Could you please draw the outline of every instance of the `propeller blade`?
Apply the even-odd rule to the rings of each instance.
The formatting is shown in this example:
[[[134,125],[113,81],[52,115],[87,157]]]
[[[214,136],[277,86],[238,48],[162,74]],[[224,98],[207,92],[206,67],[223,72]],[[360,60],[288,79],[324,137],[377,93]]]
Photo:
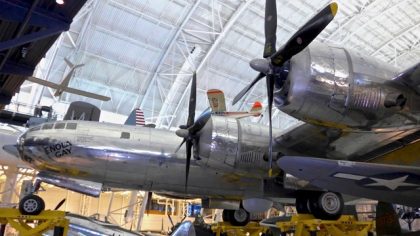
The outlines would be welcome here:
[[[64,199],[63,199],[58,203],[54,209],[55,210],[57,210],[65,203],[66,199],[65,197]]]
[[[198,133],[206,124],[207,122],[211,117],[211,111],[210,111],[202,114],[194,123],[189,129],[190,134],[194,135]]]
[[[177,153],[185,142],[186,142],[186,140],[188,139],[184,138],[180,145],[179,145],[175,151],[175,153]]]
[[[293,56],[300,52],[310,44],[322,31],[334,18],[337,12],[338,7],[337,3],[333,2],[326,6],[324,9],[314,16],[292,36],[283,47],[279,49],[276,53],[271,56],[272,64],[276,66],[280,66],[281,65],[288,60]]]
[[[186,153],[187,151],[186,160],[186,171],[185,188],[185,192],[187,192],[188,181],[190,166],[191,159],[192,153],[192,149],[193,145],[191,141],[187,141],[186,146]]]
[[[196,72],[194,72],[193,75],[191,86],[190,96],[188,112],[189,112],[188,116],[187,125],[189,127],[194,124],[196,105]]]
[[[269,74],[266,78],[267,88],[268,102],[269,122],[269,177],[271,177],[272,173],[272,107],[274,94],[274,80],[275,76],[273,74]]]
[[[271,56],[275,53],[276,49],[276,39],[277,21],[277,17],[276,0],[266,0],[265,13],[265,43],[263,57],[266,58]]]
[[[255,79],[246,87],[239,92],[235,97],[232,103],[234,105],[240,100],[241,100],[244,95],[261,79],[266,75],[262,73],[259,73]]]

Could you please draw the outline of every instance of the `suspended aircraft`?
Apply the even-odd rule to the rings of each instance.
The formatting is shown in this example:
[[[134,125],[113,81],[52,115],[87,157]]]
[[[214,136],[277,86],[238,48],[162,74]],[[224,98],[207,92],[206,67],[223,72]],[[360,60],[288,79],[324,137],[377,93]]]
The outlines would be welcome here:
[[[71,79],[76,69],[81,67],[85,64],[78,64],[76,65],[71,62],[66,58],[64,58],[64,60],[67,65],[70,69],[68,73],[65,76],[60,84],[57,84],[50,81],[45,80],[31,76],[26,79],[27,80],[31,82],[35,83],[48,87],[52,88],[56,90],[54,94],[55,97],[60,97],[64,91],[65,92],[66,92],[79,95],[82,96],[91,98],[103,101],[109,101],[110,97],[105,96],[85,91],[69,87],[68,86]]]
[[[352,137],[356,135],[375,137],[368,145],[372,148],[384,146],[384,140],[392,141],[396,136],[414,133],[418,123],[413,123],[418,114],[418,96],[415,89],[415,78],[410,70],[399,75],[396,70],[371,58],[356,54],[342,48],[310,43],[333,19],[337,11],[337,3],[330,3],[298,30],[285,45],[275,52],[276,1],[267,0],[265,21],[266,41],[264,59],[252,60],[251,66],[261,72],[251,86],[266,76],[268,87],[268,108],[270,119],[269,127],[226,116],[218,116],[206,111],[195,120],[196,92],[196,74],[192,79],[187,123],[175,132],[151,128],[82,121],[64,121],[44,124],[30,129],[19,138],[17,146],[21,158],[40,171],[38,176],[40,180],[97,197],[103,188],[112,187],[146,190],[173,196],[202,198],[204,207],[225,209],[223,217],[235,225],[245,225],[249,219],[249,212],[260,212],[270,208],[275,200],[281,198],[295,198],[298,212],[305,213],[309,212],[322,219],[337,219],[341,214],[344,202],[341,194],[315,187],[284,172],[273,162],[285,155],[295,155],[310,152],[317,156],[333,158],[352,157],[338,148],[340,143],[344,146],[351,144],[356,148],[358,143]],[[273,100],[277,107],[291,115],[311,123],[285,133],[271,126],[271,111]],[[356,150],[359,156],[370,151],[359,146]],[[35,195],[29,195],[25,200],[39,202]],[[239,99],[251,87],[247,87],[235,100]]]
[[[251,107],[250,111],[235,111],[237,112],[226,111],[226,107],[225,98],[223,91],[216,89],[211,89],[207,91],[207,95],[212,113],[213,115],[226,116],[227,116],[239,119],[249,117],[257,117],[261,116],[262,112],[262,107],[263,109],[261,102],[258,101],[254,102],[253,106]]]

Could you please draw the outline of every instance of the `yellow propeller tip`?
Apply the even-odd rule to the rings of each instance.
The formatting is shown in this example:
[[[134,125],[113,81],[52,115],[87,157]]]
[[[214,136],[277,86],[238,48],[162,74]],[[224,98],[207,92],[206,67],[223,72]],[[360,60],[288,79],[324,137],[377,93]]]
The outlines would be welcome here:
[[[330,8],[333,16],[335,16],[338,10],[338,4],[335,2],[334,2],[330,4]]]

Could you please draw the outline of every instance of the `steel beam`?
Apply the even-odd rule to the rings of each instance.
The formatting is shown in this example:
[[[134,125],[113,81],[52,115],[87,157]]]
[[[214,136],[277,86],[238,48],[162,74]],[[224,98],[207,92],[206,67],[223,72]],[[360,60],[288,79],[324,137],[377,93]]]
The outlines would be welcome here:
[[[19,46],[23,45],[24,44],[36,41],[53,35],[56,35],[68,29],[68,27],[64,28],[65,27],[53,27],[55,28],[51,28],[37,32],[25,35],[18,38],[13,39],[1,42],[0,45],[0,51],[2,51]]]
[[[395,3],[395,4],[381,12],[381,14],[376,14],[375,16],[371,17],[368,18],[368,21],[365,22],[360,26],[351,30],[351,33],[347,34],[347,35],[342,41],[341,39],[341,44],[345,45],[346,42],[355,34],[365,27],[371,22],[372,22],[387,13],[390,12],[397,7],[403,3],[404,3],[408,0],[400,0]],[[331,38],[333,34],[332,33],[331,37],[327,37],[330,38]],[[355,18],[354,16],[353,18]]]
[[[410,32],[417,28],[420,28],[420,22],[416,22],[415,24],[407,28],[400,31],[397,35],[397,36],[392,38],[384,43],[375,50],[371,55],[373,55],[373,56],[380,52],[385,47],[395,40],[400,38],[406,34],[408,32]]]
[[[4,65],[0,70],[0,74],[12,74],[26,76],[32,76],[34,71],[35,67],[30,66],[13,62],[11,61],[6,61]]]
[[[325,37],[326,39],[327,40],[328,40],[335,37],[335,36],[341,32],[342,32],[342,29],[348,25],[351,25],[352,22],[358,20],[359,17],[357,16],[362,16],[362,14],[368,10],[373,6],[375,6],[375,1],[371,1],[366,5],[360,8],[358,12],[355,12],[352,16],[348,16],[349,18],[347,21],[340,23],[338,28],[333,31],[329,36]]]
[[[180,34],[183,30],[185,26],[201,2],[201,0],[197,0],[191,8],[181,24],[172,38],[170,42],[166,48],[163,54],[158,61],[157,66],[153,73],[153,77],[148,81],[150,81],[147,86],[146,92],[142,99],[140,106],[141,109],[143,109],[144,105],[147,101],[147,99],[154,83],[157,78],[159,70],[161,69],[163,63],[169,54],[171,49],[177,41]]]
[[[245,11],[254,1],[255,0],[247,0],[242,2],[240,6],[238,8],[225,25],[223,29],[220,33],[217,38],[200,63],[197,67],[197,75],[201,70],[206,64],[210,57],[219,46],[227,34],[234,24]],[[187,89],[185,89],[181,99],[178,100],[178,103],[175,110],[172,114],[176,114],[178,111],[181,103],[182,103],[187,91]],[[171,128],[174,118],[175,117],[172,117],[170,122],[168,128]],[[190,78],[188,84],[186,88],[190,87],[191,82]]]
[[[30,18],[26,24],[30,25],[47,28],[59,27],[63,28],[68,27],[71,23],[71,19],[68,19],[58,12],[49,11],[40,7],[36,7],[36,3],[39,1],[35,1],[31,3],[33,5],[35,2],[35,6],[32,8]],[[0,0],[0,20],[19,22],[23,22],[28,13],[32,6],[21,1]]]

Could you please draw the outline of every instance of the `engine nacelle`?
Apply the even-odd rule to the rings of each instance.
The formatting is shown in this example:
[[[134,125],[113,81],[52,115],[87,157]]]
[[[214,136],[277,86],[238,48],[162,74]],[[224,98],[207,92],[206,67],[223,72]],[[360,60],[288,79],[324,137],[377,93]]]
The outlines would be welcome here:
[[[267,154],[269,142],[268,127],[242,122],[236,119],[222,116],[212,116],[200,132],[200,140],[199,151],[202,158],[201,163],[215,169],[228,170],[229,172],[242,173],[249,175],[254,175],[267,174],[268,162]],[[278,155],[274,152],[274,156]]]
[[[397,127],[405,124],[406,120],[398,115],[405,106],[407,101],[406,90],[396,87],[384,79],[396,77],[396,71],[378,64],[374,59],[367,57],[362,57],[356,53],[351,53],[344,49],[314,44],[295,56],[291,60],[288,76],[283,89],[277,87],[275,95],[275,103],[281,110],[298,119],[314,124],[343,129],[359,129],[364,130]]]
[[[273,205],[273,201],[265,199],[259,198],[250,198],[242,200],[242,205],[245,210],[251,213],[257,213],[264,212],[270,209]]]

